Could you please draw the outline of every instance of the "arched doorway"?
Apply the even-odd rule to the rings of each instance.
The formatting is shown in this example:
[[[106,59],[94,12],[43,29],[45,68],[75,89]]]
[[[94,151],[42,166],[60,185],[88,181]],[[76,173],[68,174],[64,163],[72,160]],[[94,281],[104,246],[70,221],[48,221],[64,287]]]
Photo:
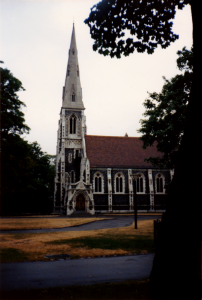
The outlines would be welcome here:
[[[76,211],[85,211],[85,199],[83,195],[81,194],[79,194],[76,199]]]

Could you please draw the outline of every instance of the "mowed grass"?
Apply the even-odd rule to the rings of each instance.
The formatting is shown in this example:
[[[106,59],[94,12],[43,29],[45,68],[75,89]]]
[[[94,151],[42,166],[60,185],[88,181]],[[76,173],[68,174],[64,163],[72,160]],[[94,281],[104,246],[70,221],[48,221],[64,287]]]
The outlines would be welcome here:
[[[127,251],[134,251],[137,253],[142,252],[142,250],[149,252],[153,252],[154,250],[154,242],[152,238],[147,236],[138,236],[130,235],[112,234],[107,236],[104,234],[99,236],[93,237],[85,237],[70,239],[65,239],[57,240],[50,242],[47,243],[51,244],[62,245],[67,244],[75,248],[86,247],[90,249],[96,249],[94,248],[104,249],[115,250],[119,249]]]
[[[26,261],[28,257],[27,256],[26,252],[23,251],[18,249],[12,248],[1,248],[0,251],[0,262],[8,261],[11,262],[17,262]]]
[[[4,253],[1,256],[1,262],[11,262],[15,261],[15,256],[11,252],[7,256],[5,255],[6,249],[15,249],[24,255],[16,257],[16,261],[38,261],[47,260],[44,255],[58,255],[67,254],[74,258],[96,257],[103,256],[124,255],[134,253],[145,253],[154,251],[153,240],[153,220],[148,220],[144,221],[138,221],[138,229],[134,230],[134,224],[128,227],[108,229],[104,229],[85,231],[77,231],[57,232],[34,234],[0,234],[0,253]]]
[[[75,226],[84,224],[97,221],[107,219],[105,218],[74,218],[76,219],[60,218],[47,217],[45,218],[40,217],[35,217],[31,216],[33,217],[19,218],[8,218],[4,217],[0,219],[0,230],[19,230],[38,229],[57,228],[61,228]]]

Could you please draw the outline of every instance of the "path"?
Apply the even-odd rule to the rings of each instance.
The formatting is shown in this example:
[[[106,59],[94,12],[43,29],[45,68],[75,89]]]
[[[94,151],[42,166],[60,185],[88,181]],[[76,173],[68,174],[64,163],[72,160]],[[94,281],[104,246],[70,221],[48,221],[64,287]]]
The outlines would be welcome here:
[[[84,285],[108,282],[118,282],[128,280],[143,280],[148,278],[151,271],[154,254],[148,254],[146,255],[134,255],[128,256],[87,259],[64,260],[47,262],[34,262],[12,263],[5,263],[1,264],[1,290],[13,290],[17,289],[19,290],[43,288],[56,287],[71,285]]]
[[[70,227],[60,228],[46,229],[42,229],[22,230],[0,230],[0,234],[5,233],[44,233],[53,232],[74,231],[85,231],[99,229],[104,229],[117,228],[130,226],[134,221],[134,216],[115,216],[114,219],[107,219],[93,222],[81,225],[74,226]],[[140,220],[161,219],[161,216],[157,215],[151,215],[147,216],[138,216],[138,220]]]

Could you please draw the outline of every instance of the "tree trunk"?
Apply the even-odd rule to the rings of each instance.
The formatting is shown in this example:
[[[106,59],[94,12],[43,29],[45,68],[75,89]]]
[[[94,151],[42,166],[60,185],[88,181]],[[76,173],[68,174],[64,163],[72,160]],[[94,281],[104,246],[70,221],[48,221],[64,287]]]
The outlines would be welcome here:
[[[196,0],[191,2],[193,26],[193,45],[194,61],[193,82],[184,136],[179,150],[178,163],[175,169],[175,174],[169,192],[166,207],[166,211],[163,215],[161,225],[160,236],[155,255],[152,271],[150,277],[150,290],[151,298],[162,300],[169,299],[186,300],[201,299],[201,292],[200,288],[201,282],[201,210],[202,194],[201,190],[202,180],[202,109],[200,71],[201,73],[200,41],[200,33],[201,23],[199,14],[200,10]]]

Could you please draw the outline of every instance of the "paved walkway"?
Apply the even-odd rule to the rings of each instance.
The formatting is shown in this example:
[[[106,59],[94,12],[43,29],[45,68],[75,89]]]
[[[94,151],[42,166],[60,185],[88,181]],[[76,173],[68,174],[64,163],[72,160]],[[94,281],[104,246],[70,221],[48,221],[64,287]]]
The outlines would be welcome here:
[[[134,221],[134,216],[109,216],[114,219],[107,219],[93,222],[81,225],[74,226],[70,227],[60,228],[46,229],[42,229],[22,230],[0,230],[0,234],[5,233],[46,233],[51,232],[72,231],[85,231],[99,229],[117,228],[130,226]],[[139,216],[138,215],[137,220],[161,219],[161,216],[157,215],[150,215],[148,216]]]
[[[115,257],[79,259],[71,260],[64,260],[44,262],[34,262],[12,263],[5,263],[1,264],[1,277],[0,281],[1,283],[0,290],[19,290],[43,288],[56,287],[71,285],[85,285],[108,282],[118,282],[128,280],[144,280],[148,278],[151,271],[154,254],[149,254],[145,255],[138,255]]]

